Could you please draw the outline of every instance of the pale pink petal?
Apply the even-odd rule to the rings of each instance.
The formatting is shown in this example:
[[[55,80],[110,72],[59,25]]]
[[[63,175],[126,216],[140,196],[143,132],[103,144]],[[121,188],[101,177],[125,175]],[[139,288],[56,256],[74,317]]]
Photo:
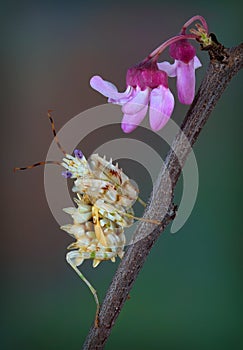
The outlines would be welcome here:
[[[174,64],[170,64],[170,63],[166,61],[159,63],[157,63],[158,68],[163,71],[166,72],[169,77],[175,77],[176,75],[177,61],[175,60]]]
[[[159,87],[152,90],[150,97],[150,111],[149,109],[150,125],[152,129],[152,130],[157,131],[164,127],[167,122],[169,119],[173,111],[174,107],[174,97],[170,90],[164,86],[160,85]]]
[[[137,94],[136,89],[130,86],[128,86],[125,92],[126,93],[125,97],[122,97],[118,99],[108,98],[108,102],[114,104],[122,105],[128,102],[129,101]]]
[[[145,117],[147,112],[148,106],[147,104],[146,106],[138,112],[137,113],[132,115],[130,114],[124,114],[122,121],[121,127],[122,129],[125,133],[129,133],[136,129],[137,127],[142,121]]]
[[[193,58],[194,62],[194,69],[200,68],[202,65],[198,57],[196,56]]]
[[[195,92],[195,75],[194,60],[192,60],[187,64],[186,64],[181,61],[178,62],[177,73],[177,84],[178,98],[180,102],[187,105],[191,104],[194,98]]]
[[[91,78],[90,83],[91,87],[102,94],[103,95],[107,97],[116,100],[120,100],[118,99],[129,97],[129,96],[131,92],[131,88],[129,85],[125,92],[121,93],[119,93],[116,87],[116,86],[109,82],[104,80],[99,76],[95,76]]]
[[[135,114],[145,107],[147,105],[148,105],[150,89],[148,88],[144,90],[141,90],[138,88],[137,92],[133,98],[128,102],[124,104],[122,108],[122,112],[125,114],[129,114],[131,115]]]

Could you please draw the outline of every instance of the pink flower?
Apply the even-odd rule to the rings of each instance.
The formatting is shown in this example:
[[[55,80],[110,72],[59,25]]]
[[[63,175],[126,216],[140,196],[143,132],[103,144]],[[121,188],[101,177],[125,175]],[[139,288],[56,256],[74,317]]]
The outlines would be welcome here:
[[[195,92],[195,69],[201,67],[201,63],[197,57],[195,48],[188,42],[189,41],[184,39],[174,43],[170,47],[170,56],[175,59],[174,65],[167,62],[158,63],[158,68],[167,73],[169,77],[173,77],[177,76],[177,86],[178,98],[181,103],[186,104],[191,104],[194,98]]]
[[[168,79],[167,75],[163,70],[159,70],[155,61],[153,61],[148,59],[129,69],[128,70],[126,78],[127,88],[125,92],[119,93],[116,87],[111,83],[102,79],[100,76],[95,76],[90,79],[90,86],[108,98],[108,102],[121,105],[122,107],[122,112],[124,113],[121,126],[123,131],[126,133],[132,132],[142,121],[146,115],[148,108],[150,104],[149,115],[151,128],[155,131],[160,130],[168,121],[173,111],[174,105],[174,98],[168,87]]]

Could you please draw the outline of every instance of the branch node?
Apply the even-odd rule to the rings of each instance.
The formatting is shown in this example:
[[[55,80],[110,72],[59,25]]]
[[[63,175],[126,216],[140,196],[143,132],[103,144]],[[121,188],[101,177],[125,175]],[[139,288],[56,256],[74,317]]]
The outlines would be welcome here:
[[[207,46],[203,46],[205,45],[201,44],[201,49],[205,51],[208,51],[210,58],[211,61],[217,61],[221,63],[227,64],[229,59],[229,55],[228,51],[222,44],[218,42],[216,35],[214,33],[210,33],[209,38],[210,36],[211,42],[211,44]]]

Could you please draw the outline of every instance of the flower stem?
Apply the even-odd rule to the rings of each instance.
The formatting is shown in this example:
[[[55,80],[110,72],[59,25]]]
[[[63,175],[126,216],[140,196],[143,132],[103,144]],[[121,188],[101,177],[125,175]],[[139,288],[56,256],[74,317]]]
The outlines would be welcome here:
[[[197,20],[199,20],[202,24],[207,34],[208,34],[208,26],[206,20],[204,19],[205,18],[199,15],[195,15],[197,16],[194,16],[187,21],[183,26],[181,30],[181,34],[185,34],[185,32],[189,25],[190,25]]]
[[[189,34],[185,35],[178,35],[171,38],[166,41],[157,48],[151,53],[149,55],[145,60],[149,60],[154,58],[158,59],[157,58],[167,47],[176,42],[180,40],[191,39],[195,40],[197,37],[197,35],[193,34]]]

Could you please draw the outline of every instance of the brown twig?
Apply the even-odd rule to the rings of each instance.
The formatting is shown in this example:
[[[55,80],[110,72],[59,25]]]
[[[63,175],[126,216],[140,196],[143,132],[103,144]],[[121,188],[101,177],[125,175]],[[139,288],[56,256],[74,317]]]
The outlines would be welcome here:
[[[136,238],[136,242],[128,247],[125,255],[118,268],[106,295],[99,314],[99,329],[92,326],[82,349],[89,350],[103,349],[115,322],[144,263],[153,245],[169,223],[175,218],[175,208],[172,202],[174,190],[186,159],[193,145],[197,139],[211,112],[232,78],[243,67],[243,44],[231,49],[225,49],[212,35],[213,45],[207,49],[210,56],[210,63],[206,75],[192,104],[182,124],[180,132],[176,135],[158,178],[152,195],[150,204],[144,216],[162,218],[161,224],[155,228],[150,224],[141,222],[135,233]]]

